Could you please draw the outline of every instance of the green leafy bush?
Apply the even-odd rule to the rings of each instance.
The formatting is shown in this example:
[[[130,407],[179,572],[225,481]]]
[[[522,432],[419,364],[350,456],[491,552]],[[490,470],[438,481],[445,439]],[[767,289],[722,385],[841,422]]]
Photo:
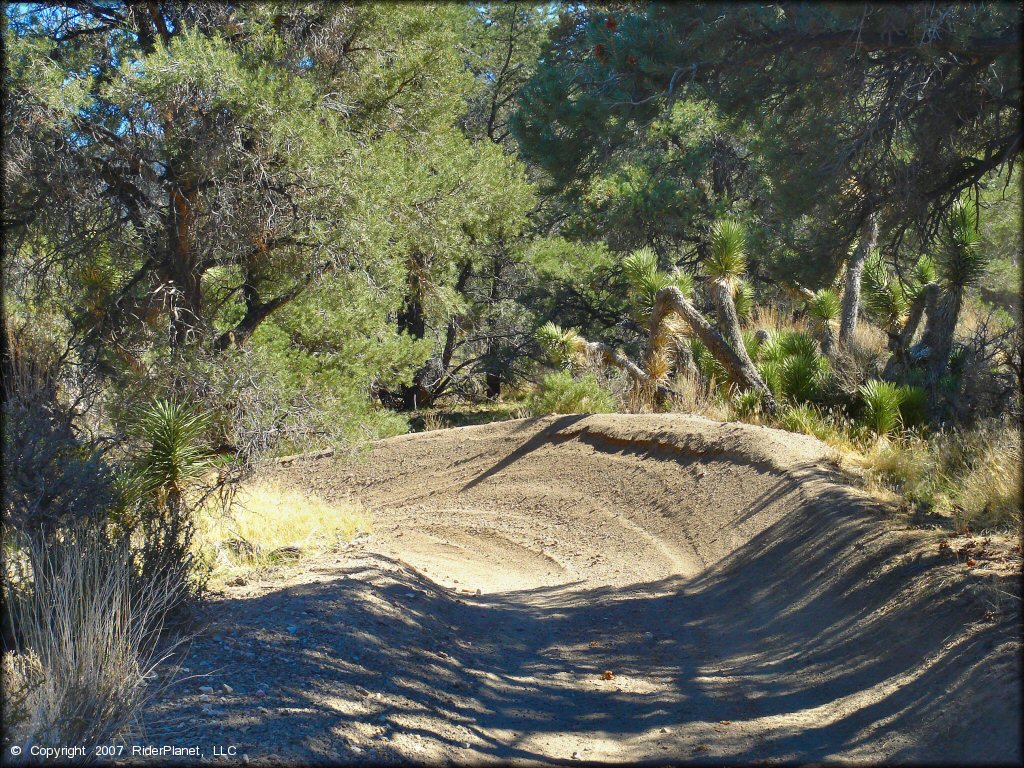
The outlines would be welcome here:
[[[616,411],[616,401],[614,395],[598,383],[595,376],[589,372],[578,379],[564,370],[546,376],[539,389],[530,402],[531,411],[538,415],[552,414],[595,413],[609,413]]]

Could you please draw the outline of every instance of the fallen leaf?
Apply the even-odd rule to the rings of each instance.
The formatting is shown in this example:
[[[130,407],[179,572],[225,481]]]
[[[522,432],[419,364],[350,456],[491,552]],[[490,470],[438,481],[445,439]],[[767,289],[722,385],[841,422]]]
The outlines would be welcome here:
[[[615,676],[613,672],[609,670],[605,670],[601,675],[602,679],[607,680],[612,680]]]

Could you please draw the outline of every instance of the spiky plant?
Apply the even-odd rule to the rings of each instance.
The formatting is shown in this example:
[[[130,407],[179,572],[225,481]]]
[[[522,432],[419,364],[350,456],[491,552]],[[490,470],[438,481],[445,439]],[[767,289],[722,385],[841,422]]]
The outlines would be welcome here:
[[[538,342],[555,365],[564,369],[569,369],[581,363],[585,348],[585,340],[573,329],[563,329],[555,323],[549,321],[536,330],[535,335]]]
[[[903,393],[899,387],[892,383],[879,380],[869,380],[858,389],[864,406],[863,415],[863,423],[879,435],[887,435],[896,431],[900,426],[900,404],[903,398]]]
[[[754,305],[754,291],[751,284],[743,281],[737,280],[736,286],[734,292],[734,302],[736,311],[738,318],[742,321],[749,319],[752,313]]]
[[[693,279],[687,274],[676,268],[670,273],[659,270],[656,253],[648,245],[637,249],[624,259],[622,264],[623,274],[631,289],[639,299],[645,312],[649,312],[659,291],[668,286],[675,286],[686,296],[692,295]]]
[[[900,395],[899,412],[902,425],[906,428],[911,428],[923,425],[927,419],[929,400],[927,391],[921,387],[912,385],[900,385]]]
[[[726,386],[729,379],[728,369],[710,352],[705,344],[696,337],[692,337],[689,341],[695,365],[705,382],[712,383],[718,388],[722,388]]]
[[[788,355],[782,362],[779,381],[781,396],[792,402],[805,402],[817,399],[825,388],[831,369],[827,358],[814,351],[805,351]]]
[[[890,274],[878,252],[873,252],[866,262],[862,282],[865,309],[883,328],[896,332],[901,326],[909,308],[910,301],[901,284]]]
[[[704,265],[706,273],[712,278],[726,281],[730,286],[735,286],[739,278],[746,269],[746,251],[745,234],[742,224],[729,218],[715,221],[711,228],[711,246],[710,253]]]
[[[755,330],[746,329],[742,332],[742,336],[747,353],[753,362],[757,363],[760,359],[763,344],[765,343]]]
[[[136,466],[130,484],[137,496],[155,496],[159,502],[174,502],[214,464],[214,457],[203,440],[210,423],[209,414],[199,412],[183,404],[161,398],[139,411],[131,432],[147,445]]]
[[[836,330],[835,323],[840,319],[842,308],[842,303],[837,291],[825,288],[816,292],[808,303],[809,315],[820,336],[821,349],[824,354],[831,355],[836,345]]]
[[[825,288],[817,291],[808,303],[808,312],[810,316],[817,324],[822,325],[833,322],[839,318],[841,309],[841,301],[839,296],[833,289]]]
[[[936,281],[937,277],[937,269],[934,261],[929,255],[923,254],[915,263],[911,273],[910,287],[915,299],[918,292],[930,283]]]
[[[755,390],[747,390],[735,394],[732,398],[732,407],[739,418],[744,419],[748,419],[760,413],[760,408],[762,396],[761,393]]]
[[[987,259],[980,247],[977,212],[973,205],[960,201],[953,206],[947,216],[940,233],[938,259],[936,266],[939,278],[948,290],[963,290],[979,283],[985,274],[987,267]]]

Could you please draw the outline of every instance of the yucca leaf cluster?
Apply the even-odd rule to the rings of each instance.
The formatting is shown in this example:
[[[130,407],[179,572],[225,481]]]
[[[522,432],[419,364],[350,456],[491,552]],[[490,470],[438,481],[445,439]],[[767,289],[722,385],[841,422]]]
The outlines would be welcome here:
[[[132,427],[133,435],[144,443],[145,447],[136,463],[128,484],[130,495],[136,497],[155,496],[159,501],[183,493],[190,485],[199,481],[204,473],[214,464],[214,458],[204,440],[210,421],[208,414],[201,413],[183,404],[164,399],[159,399],[140,410]]]
[[[658,292],[668,286],[676,286],[687,298],[692,294],[693,282],[689,275],[677,269],[667,272],[659,268],[657,255],[649,246],[643,246],[630,253],[622,262],[623,275],[632,291],[638,299],[644,314],[650,313]]]
[[[574,329],[563,329],[553,322],[549,321],[536,330],[535,335],[538,342],[556,366],[567,370],[580,363],[584,351],[585,341]]]
[[[738,221],[731,219],[722,219],[715,222],[711,228],[710,253],[704,263],[705,272],[710,278],[725,280],[734,284],[746,270],[746,243],[744,228]]]
[[[832,372],[828,359],[818,352],[817,342],[805,333],[794,331],[776,332],[754,349],[751,355],[766,384],[775,396],[788,402],[795,403],[821,400],[828,390]]]
[[[948,290],[962,290],[978,284],[985,274],[987,267],[987,259],[980,247],[981,242],[978,226],[977,211],[971,204],[960,201],[951,208],[940,231],[937,265],[937,276]]]

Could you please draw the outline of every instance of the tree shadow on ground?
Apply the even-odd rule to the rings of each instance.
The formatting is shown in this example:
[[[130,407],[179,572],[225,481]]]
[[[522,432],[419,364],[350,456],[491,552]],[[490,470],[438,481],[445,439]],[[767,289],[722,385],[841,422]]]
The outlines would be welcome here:
[[[602,739],[635,741],[642,757],[737,763],[761,759],[812,761],[851,755],[948,762],[1019,758],[1018,673],[1012,619],[983,624],[980,597],[931,555],[913,556],[839,490],[817,497],[811,509],[795,511],[695,579],[672,578],[624,587],[563,586],[469,597],[441,587],[396,561],[375,554],[333,572],[330,578],[246,600],[220,601],[216,609],[222,643],[246,650],[228,657],[218,674],[242,690],[220,703],[218,738],[246,745],[254,734],[286,734],[301,761],[354,759],[344,742],[354,718],[385,732],[380,753],[416,760],[417,754],[394,743],[396,733],[450,747],[470,763],[480,758],[579,763],[544,749],[545,737],[568,733]],[[186,695],[161,708],[165,717],[194,715],[195,698]],[[256,711],[251,693],[260,686],[269,689],[264,712]]]

